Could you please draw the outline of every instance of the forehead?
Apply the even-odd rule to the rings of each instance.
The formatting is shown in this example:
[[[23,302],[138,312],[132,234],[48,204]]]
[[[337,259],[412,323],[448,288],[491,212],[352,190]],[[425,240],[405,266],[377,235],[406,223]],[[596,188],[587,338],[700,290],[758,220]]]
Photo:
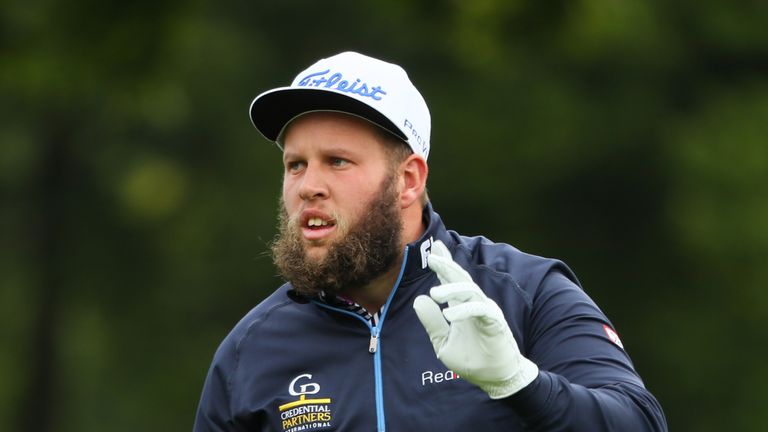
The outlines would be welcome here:
[[[326,144],[345,145],[370,149],[371,146],[384,148],[383,132],[378,127],[366,120],[352,115],[336,112],[311,112],[302,115],[293,120],[287,125],[282,138],[282,145],[284,149],[309,144]]]

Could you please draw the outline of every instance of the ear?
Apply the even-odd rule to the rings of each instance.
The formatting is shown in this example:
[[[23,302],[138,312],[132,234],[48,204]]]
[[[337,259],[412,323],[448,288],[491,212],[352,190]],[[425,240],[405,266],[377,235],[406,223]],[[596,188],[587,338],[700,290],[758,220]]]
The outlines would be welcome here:
[[[420,205],[420,199],[425,190],[428,173],[428,166],[425,160],[420,155],[412,154],[401,163],[399,171],[400,175],[400,194],[399,198],[401,208],[405,209],[416,203]]]

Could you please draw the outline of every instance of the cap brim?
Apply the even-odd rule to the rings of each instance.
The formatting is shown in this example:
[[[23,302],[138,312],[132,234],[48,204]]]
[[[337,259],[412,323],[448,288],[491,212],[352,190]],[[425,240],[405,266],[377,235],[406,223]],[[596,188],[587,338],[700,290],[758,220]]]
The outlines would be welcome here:
[[[314,88],[313,89],[284,87],[265,92],[255,98],[250,107],[250,118],[256,129],[270,141],[276,141],[286,124],[301,114],[314,111],[336,111],[352,114],[368,120],[387,130],[407,142],[407,138],[395,124],[378,111],[366,104],[352,97],[332,91]]]

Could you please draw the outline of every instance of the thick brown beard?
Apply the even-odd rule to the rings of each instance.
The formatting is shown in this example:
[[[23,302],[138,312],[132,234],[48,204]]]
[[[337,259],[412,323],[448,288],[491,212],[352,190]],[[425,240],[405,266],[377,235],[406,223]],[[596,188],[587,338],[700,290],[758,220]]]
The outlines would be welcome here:
[[[279,231],[271,246],[274,262],[282,276],[291,283],[297,292],[306,296],[313,297],[322,291],[328,294],[353,291],[365,286],[373,280],[390,269],[400,253],[402,230],[402,221],[397,208],[397,199],[394,176],[390,176],[383,181],[378,194],[368,203],[366,211],[354,222],[350,224],[346,233],[341,232],[341,237],[331,244],[324,259],[318,260],[309,259],[303,244],[301,231],[298,223],[290,219],[281,199],[279,217]]]

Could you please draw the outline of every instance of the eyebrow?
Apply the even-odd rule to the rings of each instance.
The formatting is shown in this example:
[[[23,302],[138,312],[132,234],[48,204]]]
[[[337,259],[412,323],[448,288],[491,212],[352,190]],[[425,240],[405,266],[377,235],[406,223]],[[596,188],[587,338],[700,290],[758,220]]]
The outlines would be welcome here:
[[[296,158],[298,154],[298,153],[284,150],[283,152],[283,156],[282,158],[284,161],[290,158]]]
[[[331,146],[323,150],[323,154],[329,154],[341,156],[352,156],[358,154],[354,150],[350,150],[350,149],[337,146]]]
[[[359,152],[352,149],[347,148],[340,146],[331,145],[326,148],[320,150],[320,153],[325,156],[331,155],[329,156],[350,157],[355,156],[359,154]],[[303,152],[299,152],[287,150],[283,150],[283,160],[299,158],[300,159],[304,158],[302,157]]]

